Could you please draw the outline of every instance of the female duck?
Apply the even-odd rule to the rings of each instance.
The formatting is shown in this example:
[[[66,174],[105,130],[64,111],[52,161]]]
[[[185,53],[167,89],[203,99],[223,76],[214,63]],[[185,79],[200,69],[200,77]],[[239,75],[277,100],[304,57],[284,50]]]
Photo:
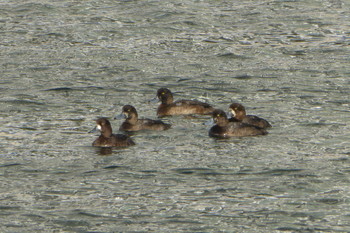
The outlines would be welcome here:
[[[157,96],[161,103],[158,108],[157,113],[159,117],[175,115],[182,115],[195,114],[208,115],[212,113],[214,109],[211,105],[199,101],[191,100],[178,100],[174,102],[173,100],[173,96],[170,90],[166,88],[160,88],[157,92]]]
[[[266,120],[256,116],[252,115],[246,115],[245,107],[242,105],[238,103],[232,103],[229,108],[230,113],[232,113],[232,117],[228,120],[231,122],[240,122],[256,126],[264,129],[265,128],[270,128],[271,126],[271,124],[267,121]]]
[[[121,134],[112,134],[112,128],[110,122],[105,118],[100,118],[96,120],[96,126],[94,130],[96,129],[100,130],[101,134],[92,144],[93,146],[102,147],[125,147],[135,145],[135,144],[132,139],[125,135]]]
[[[138,114],[136,110],[133,106],[129,105],[125,105],[122,109],[122,113],[125,117],[126,119],[122,124],[119,129],[120,130],[125,131],[129,131],[150,130],[154,130],[158,131],[165,130],[169,129],[172,126],[169,124],[167,124],[160,120],[144,119],[138,119]]]
[[[267,133],[268,132],[264,129],[259,128],[254,126],[239,122],[230,122],[227,118],[227,116],[224,111],[220,110],[215,110],[212,114],[213,119],[216,125],[213,126],[209,131],[209,136],[214,137],[222,138],[237,137],[249,136],[266,135]]]

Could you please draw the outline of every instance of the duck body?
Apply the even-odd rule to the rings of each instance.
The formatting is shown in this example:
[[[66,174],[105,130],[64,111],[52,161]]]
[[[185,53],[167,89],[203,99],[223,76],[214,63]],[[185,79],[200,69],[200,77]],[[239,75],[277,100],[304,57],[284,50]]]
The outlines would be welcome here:
[[[174,102],[173,100],[173,96],[170,90],[166,88],[160,88],[157,92],[157,96],[161,103],[157,109],[157,113],[158,117],[170,116],[175,115],[187,115],[194,114],[207,115],[211,114],[214,110],[214,108],[209,104],[202,102],[194,100],[179,100]]]
[[[134,131],[147,130],[151,130],[160,131],[169,129],[172,125],[162,122],[164,121],[159,120],[145,119],[140,119],[138,118],[138,114],[136,110],[133,106],[129,105],[124,105],[122,111],[122,115],[123,113],[126,119],[122,124],[119,129],[119,130],[124,131]]]
[[[246,115],[245,107],[242,105],[238,103],[234,103],[230,105],[229,110],[231,112],[232,116],[229,120],[231,122],[241,122],[246,124],[253,125],[260,128],[264,129],[272,127],[270,123],[266,120],[257,116],[253,115]]]
[[[107,137],[101,135],[94,141],[92,145],[94,146],[101,147],[125,147],[135,145],[135,144],[132,139],[125,135],[121,134],[112,134],[111,136]]]

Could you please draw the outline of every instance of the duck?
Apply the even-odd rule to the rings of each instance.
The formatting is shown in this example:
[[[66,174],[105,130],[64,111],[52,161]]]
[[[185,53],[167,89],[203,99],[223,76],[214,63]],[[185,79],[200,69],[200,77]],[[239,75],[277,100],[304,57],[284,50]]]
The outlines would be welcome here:
[[[229,111],[232,115],[231,119],[230,117],[229,120],[231,122],[240,122],[256,126],[263,129],[270,128],[272,127],[270,123],[266,120],[257,116],[253,115],[246,115],[245,107],[241,104],[237,103],[232,103],[229,107]]]
[[[135,145],[135,143],[131,138],[126,135],[122,134],[113,134],[111,125],[108,119],[104,118],[100,118],[96,120],[96,126],[91,132],[98,130],[102,133],[101,134],[92,144],[92,146],[101,147],[126,147]]]
[[[161,131],[169,129],[171,126],[171,124],[164,123],[163,121],[159,120],[154,120],[146,118],[144,119],[140,119],[139,120],[137,111],[135,107],[131,105],[124,105],[122,108],[122,114],[125,118],[125,120],[121,125],[119,129],[119,130],[124,131],[133,131],[148,130]]]
[[[206,115],[210,115],[214,110],[214,109],[210,104],[194,100],[178,100],[174,102],[173,95],[171,91],[169,89],[165,88],[161,88],[157,90],[157,97],[161,102],[157,110],[157,116],[160,117],[176,115],[188,115],[193,114]]]
[[[223,110],[217,109],[213,111],[212,115],[215,125],[210,128],[209,132],[209,136],[212,137],[221,138],[240,137],[251,136],[266,135],[267,131],[264,129],[251,125],[240,122],[230,122],[227,117],[226,113]]]

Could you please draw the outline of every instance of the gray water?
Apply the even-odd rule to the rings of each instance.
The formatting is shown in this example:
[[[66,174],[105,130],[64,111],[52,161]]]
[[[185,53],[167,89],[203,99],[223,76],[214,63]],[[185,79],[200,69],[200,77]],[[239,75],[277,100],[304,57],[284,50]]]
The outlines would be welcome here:
[[[37,0],[33,1],[1,1],[0,6],[0,94],[0,200],[0,232],[287,232],[350,232],[350,125],[350,78],[350,2],[339,0],[279,0],[211,1],[207,0],[147,1],[128,0],[62,1]],[[101,150],[90,145],[97,135],[88,133],[95,125],[94,120],[101,116],[112,118],[119,113],[124,104],[134,104],[141,117],[156,118],[157,104],[147,102],[154,97],[159,87],[167,87],[173,91],[175,99],[195,99],[207,102],[225,111],[233,101],[245,104],[248,113],[258,115],[270,121],[273,127],[267,136],[217,140],[208,137],[207,117],[172,117],[163,120],[173,124],[173,128],[164,132],[140,132],[132,136],[138,145],[125,149]],[[115,133],[121,124],[121,120],[111,120]]]

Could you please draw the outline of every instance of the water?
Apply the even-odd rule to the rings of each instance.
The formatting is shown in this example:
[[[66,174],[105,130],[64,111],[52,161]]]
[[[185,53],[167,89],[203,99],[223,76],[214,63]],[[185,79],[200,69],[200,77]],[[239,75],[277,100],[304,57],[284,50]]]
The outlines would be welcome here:
[[[309,1],[171,1],[43,1],[1,1],[0,6],[1,91],[0,102],[1,125],[0,132],[0,185],[1,232],[221,232],[350,232],[350,224],[349,99],[349,42],[349,2],[337,0]],[[156,104],[148,103],[159,87],[169,87],[175,94],[175,99],[199,99],[226,110],[233,100],[243,103],[249,113],[258,115],[269,120],[273,126],[268,136],[225,140],[216,140],[208,137],[207,117],[172,117],[164,120],[173,124],[173,128],[165,132],[141,132],[132,136],[138,145],[125,149],[102,150],[90,146],[96,135],[86,133],[94,127],[94,119],[100,116],[111,117],[120,113],[123,104],[133,104],[142,117],[155,118]],[[114,120],[111,124],[116,132],[121,121]]]

